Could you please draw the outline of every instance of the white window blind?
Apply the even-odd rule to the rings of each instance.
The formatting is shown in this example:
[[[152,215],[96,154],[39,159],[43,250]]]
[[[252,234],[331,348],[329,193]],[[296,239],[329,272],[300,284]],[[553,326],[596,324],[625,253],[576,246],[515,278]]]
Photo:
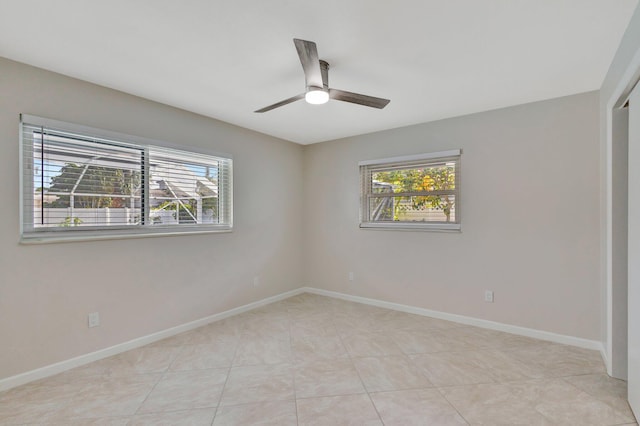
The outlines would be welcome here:
[[[223,187],[231,187],[230,160],[217,157],[206,156],[155,147],[150,147],[149,152],[149,209],[148,218],[151,225],[164,225],[213,224],[218,225],[230,223],[231,206],[229,196],[220,196],[219,189]]]
[[[391,228],[456,230],[460,228],[460,149],[443,152],[360,162],[361,186],[361,215],[360,226],[364,228]]]
[[[139,138],[23,115],[21,125],[22,179],[22,238],[27,240],[163,233],[202,232],[231,229],[232,224],[232,160],[227,157],[178,150],[148,143]]]

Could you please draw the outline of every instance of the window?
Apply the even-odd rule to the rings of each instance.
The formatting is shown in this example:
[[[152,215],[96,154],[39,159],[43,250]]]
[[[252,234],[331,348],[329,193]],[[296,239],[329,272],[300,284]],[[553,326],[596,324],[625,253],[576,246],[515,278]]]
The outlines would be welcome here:
[[[95,238],[147,234],[164,234],[219,231],[230,230],[232,225],[232,205],[231,196],[232,162],[231,158],[167,148],[142,139],[31,116],[23,115],[21,123],[22,177],[22,237],[24,241],[84,238]]]
[[[360,227],[365,228],[460,230],[460,149],[443,152],[360,162],[361,186],[361,212]]]

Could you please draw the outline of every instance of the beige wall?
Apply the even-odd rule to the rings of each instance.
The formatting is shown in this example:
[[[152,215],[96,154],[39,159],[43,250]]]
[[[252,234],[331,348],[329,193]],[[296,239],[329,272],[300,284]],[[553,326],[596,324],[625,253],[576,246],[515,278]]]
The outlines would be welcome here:
[[[594,340],[600,339],[599,226],[599,157],[598,92],[583,94],[313,145],[304,151],[305,179],[305,284],[315,287]],[[462,233],[450,233],[362,230],[358,228],[359,196],[358,161],[393,156],[442,151],[462,147]],[[495,291],[495,303],[484,303],[484,289]],[[348,281],[348,271],[356,273],[354,283]]]
[[[123,342],[299,287],[302,282],[301,262],[302,158],[303,147],[180,110],[0,58],[0,236],[0,379]],[[21,112],[89,126],[232,154],[234,158],[235,230],[228,234],[151,238],[26,246],[19,244],[18,121]],[[87,329],[87,313],[100,311],[102,326]],[[260,275],[261,286],[253,288],[254,275]]]

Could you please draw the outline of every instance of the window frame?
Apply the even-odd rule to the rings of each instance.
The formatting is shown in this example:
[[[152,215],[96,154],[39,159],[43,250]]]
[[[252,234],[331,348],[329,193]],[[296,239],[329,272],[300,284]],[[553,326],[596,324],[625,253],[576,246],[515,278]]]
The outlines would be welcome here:
[[[187,147],[157,140],[130,135],[26,114],[20,114],[19,137],[20,173],[19,179],[20,191],[20,242],[24,244],[134,238],[217,233],[231,232],[233,228],[233,159],[231,155],[191,147]],[[38,228],[33,225],[34,217],[33,208],[34,204],[26,197],[28,191],[34,191],[33,172],[28,169],[28,164],[33,164],[34,157],[32,152],[26,152],[23,131],[26,126],[38,126],[51,130],[75,134],[91,139],[105,140],[105,144],[112,142],[118,146],[144,151],[141,167],[143,172],[142,181],[146,188],[142,192],[145,199],[141,213],[145,219],[145,223],[134,225],[118,225],[60,228],[56,227],[46,228]],[[222,170],[228,181],[219,186],[220,205],[224,205],[225,223],[203,224],[153,225],[148,222],[149,218],[149,150],[155,150],[166,153],[171,151],[191,156],[212,157],[221,163],[217,169]],[[27,202],[31,203],[28,207]]]
[[[445,151],[368,160],[358,162],[360,179],[360,207],[359,228],[364,229],[430,231],[461,231],[461,178],[461,163],[462,149],[454,149]],[[455,222],[412,222],[390,221],[370,221],[370,198],[374,196],[370,183],[371,166],[378,168],[399,168],[405,166],[406,170],[412,167],[445,161],[455,161],[455,187],[452,191],[455,197]],[[417,191],[414,195],[429,194],[429,192]]]

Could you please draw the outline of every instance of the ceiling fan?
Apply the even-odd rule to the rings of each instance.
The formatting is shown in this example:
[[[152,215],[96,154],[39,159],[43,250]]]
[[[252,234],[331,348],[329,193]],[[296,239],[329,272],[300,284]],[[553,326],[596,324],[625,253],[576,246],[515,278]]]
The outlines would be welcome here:
[[[309,104],[324,104],[330,99],[338,100],[380,109],[384,108],[391,100],[330,88],[328,86],[328,76],[329,64],[325,61],[319,60],[316,45],[314,42],[299,39],[293,39],[294,43],[296,47],[303,69],[305,76],[306,92],[276,103],[255,111],[255,113],[263,113],[288,104],[304,98]]]

